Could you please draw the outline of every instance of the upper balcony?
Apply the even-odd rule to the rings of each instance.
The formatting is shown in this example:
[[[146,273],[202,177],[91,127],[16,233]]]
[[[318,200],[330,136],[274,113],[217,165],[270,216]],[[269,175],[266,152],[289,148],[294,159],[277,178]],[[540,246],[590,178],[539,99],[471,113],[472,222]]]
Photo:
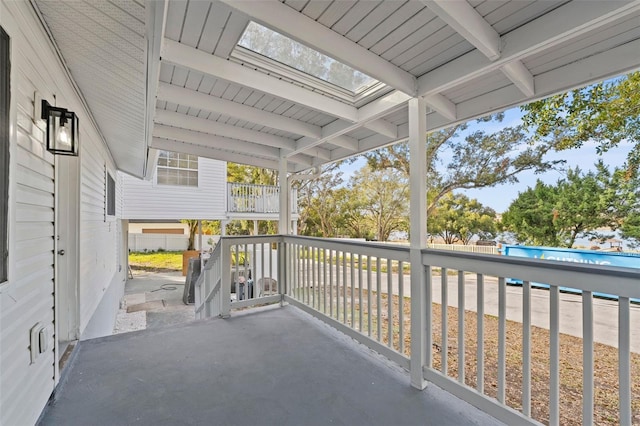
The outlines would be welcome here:
[[[197,182],[192,185],[180,185],[173,181],[142,180],[120,173],[118,178],[122,184],[122,218],[133,220],[177,220],[181,219],[232,220],[236,219],[259,220],[277,220],[279,215],[279,198],[280,190],[278,186],[226,182],[226,163],[205,158],[198,158]],[[297,188],[292,188],[290,194],[290,203],[294,220],[297,219],[298,210],[297,201]]]
[[[271,215],[276,216],[279,212],[279,201],[280,187],[273,185],[264,185],[241,183],[233,183],[229,182],[227,185],[227,211],[230,217],[236,218],[241,216],[249,218],[256,215]],[[297,215],[298,211],[297,200],[297,188],[292,188],[290,196],[291,200],[292,214]]]

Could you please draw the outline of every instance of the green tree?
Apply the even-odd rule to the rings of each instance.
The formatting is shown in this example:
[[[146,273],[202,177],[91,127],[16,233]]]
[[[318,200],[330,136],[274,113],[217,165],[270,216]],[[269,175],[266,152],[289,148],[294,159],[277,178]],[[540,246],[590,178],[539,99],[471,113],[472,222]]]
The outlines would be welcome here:
[[[628,219],[624,223],[621,228],[621,236],[624,238],[632,241],[631,245],[637,248],[640,244],[640,209],[635,209],[634,215],[628,217]]]
[[[637,171],[640,164],[640,72],[634,72],[622,77],[551,97],[523,106],[524,115],[523,122],[527,130],[534,132],[534,139],[541,141],[555,140],[559,149],[577,148],[589,141],[596,141],[598,153],[602,153],[624,141],[635,144],[628,156],[628,167]]]
[[[274,170],[228,162],[227,165],[227,181],[234,183],[244,183],[266,185],[276,185],[278,178],[278,172]]]
[[[552,141],[541,141],[534,144],[524,131],[522,126],[507,127],[493,133],[478,130],[461,139],[460,133],[468,128],[468,124],[462,124],[431,133],[426,136],[427,154],[427,216],[431,215],[439,200],[445,195],[457,189],[468,189],[490,187],[502,183],[514,183],[518,181],[517,176],[521,171],[530,170],[539,173],[547,171],[563,161],[544,161],[544,155],[555,147]],[[407,179],[409,175],[409,149],[407,143],[401,143],[366,154],[368,164],[374,169],[392,168],[401,171]],[[486,123],[499,124],[503,118],[502,113],[477,120],[478,123]]]
[[[364,195],[363,202],[360,206],[362,213],[370,219],[377,239],[381,241],[386,241],[392,232],[398,230],[405,230],[409,227],[407,222],[408,210],[408,182],[402,171],[391,169],[372,169],[368,164],[355,173],[350,180],[349,188]]]
[[[507,230],[513,232],[518,241],[528,244],[571,247],[577,238],[593,235],[596,229],[603,227],[615,229],[622,224],[627,210],[617,198],[621,196],[635,198],[627,193],[625,188],[619,186],[621,170],[615,169],[612,175],[602,163],[597,163],[597,172],[582,173],[579,168],[568,171],[566,178],[561,179],[554,185],[547,185],[538,180],[535,187],[520,193],[503,216],[502,222]]]
[[[363,238],[367,240],[371,240],[375,238],[374,229],[371,221],[364,207],[367,205],[367,199],[368,195],[361,191],[356,187],[352,188],[339,188],[340,231],[340,235],[346,235],[352,238]]]
[[[483,205],[477,200],[461,194],[448,193],[441,198],[427,221],[427,231],[432,235],[437,235],[443,238],[446,244],[453,244],[460,241],[466,246],[475,235],[484,240],[494,238],[497,232],[496,212],[492,209]]]
[[[552,246],[560,245],[558,231],[554,223],[554,211],[557,194],[556,189],[538,180],[534,188],[530,188],[519,194],[502,217],[502,224],[506,231],[513,233],[517,241],[526,244],[539,246],[543,245]]]
[[[306,180],[298,182],[298,206],[299,210],[298,231],[301,235],[313,236],[332,237],[336,237],[340,218],[339,204],[340,194],[335,191],[342,185],[343,181],[341,172],[337,171],[337,166],[332,165],[323,168],[323,172],[320,177],[316,179]]]
[[[188,225],[189,234],[188,239],[188,245],[187,250],[195,250],[195,236],[198,230],[198,220],[192,219],[184,219],[180,222]]]
[[[608,216],[612,218],[612,222],[611,227],[614,229],[618,228],[622,238],[632,241],[632,245],[637,246],[640,242],[640,177],[637,170],[625,166],[616,170],[610,175],[611,185],[607,188],[606,195],[606,209]]]

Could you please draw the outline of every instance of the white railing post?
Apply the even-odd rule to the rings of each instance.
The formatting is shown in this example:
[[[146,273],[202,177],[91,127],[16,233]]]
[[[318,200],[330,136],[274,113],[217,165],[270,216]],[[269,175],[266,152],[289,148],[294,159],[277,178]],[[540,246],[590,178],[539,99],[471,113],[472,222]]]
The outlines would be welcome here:
[[[225,238],[221,237],[219,244],[221,244],[220,262],[221,274],[221,295],[222,299],[221,308],[221,318],[229,318],[231,306],[231,263],[230,242]]]
[[[194,283],[194,310],[197,310],[201,306],[203,298],[202,295],[204,282],[200,281],[200,285],[195,285],[198,283]],[[201,319],[204,317],[203,316],[200,310],[199,312],[196,312],[196,319]]]
[[[631,321],[630,312],[630,299],[627,297],[620,297],[618,309],[618,346],[619,356],[618,360],[619,364],[618,372],[619,376],[619,405],[620,409],[619,420],[619,425],[626,426],[632,424],[632,416],[631,403],[632,399],[631,384],[631,362],[630,345],[631,341],[630,330]]]
[[[583,352],[583,424],[593,424],[594,410],[594,352],[593,301],[592,292],[588,291],[584,291],[582,295],[582,318]]]
[[[205,305],[203,310],[205,318],[209,318],[213,315],[212,310],[211,302],[206,300],[209,294],[213,288],[213,283],[212,283],[210,270],[202,270],[203,276],[203,286],[205,290],[203,301]]]
[[[550,296],[550,332],[549,336],[550,342],[549,355],[550,369],[549,412],[549,425],[560,425],[560,420],[559,400],[560,394],[560,366],[559,362],[560,350],[559,323],[559,287],[556,285],[552,285],[549,290]]]
[[[287,290],[286,280],[288,279],[287,269],[287,244],[284,237],[282,235],[278,244],[278,250],[277,254],[278,258],[278,272],[277,276],[278,284],[278,292],[280,296],[280,307],[284,306],[285,295]]]
[[[425,270],[422,265],[422,256],[421,249],[426,246],[426,174],[426,104],[423,98],[412,98],[408,103],[409,115],[410,173],[410,251],[411,273],[411,350],[410,367],[411,385],[418,389],[424,389],[426,385],[422,368],[425,364],[426,354],[432,348],[426,348],[426,327]]]
[[[289,226],[290,216],[288,210],[289,203],[288,196],[288,163],[286,157],[281,157],[279,163],[279,173],[278,177],[279,187],[279,226],[278,224],[279,234],[284,236],[289,234]]]

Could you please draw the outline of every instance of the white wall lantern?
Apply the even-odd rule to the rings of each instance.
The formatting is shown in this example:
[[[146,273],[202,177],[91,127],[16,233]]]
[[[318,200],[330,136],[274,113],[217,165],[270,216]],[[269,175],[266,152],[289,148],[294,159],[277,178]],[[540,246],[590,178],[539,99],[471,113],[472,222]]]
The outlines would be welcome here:
[[[78,156],[79,130],[78,118],[75,113],[64,108],[52,107],[46,100],[42,100],[41,109],[41,118],[46,120],[47,125],[46,136],[47,150],[52,153],[62,155]]]

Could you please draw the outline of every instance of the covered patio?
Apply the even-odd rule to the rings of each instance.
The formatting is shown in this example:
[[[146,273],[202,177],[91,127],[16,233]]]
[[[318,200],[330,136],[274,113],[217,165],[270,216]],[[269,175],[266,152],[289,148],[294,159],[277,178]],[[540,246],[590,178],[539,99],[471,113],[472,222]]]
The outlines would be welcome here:
[[[132,393],[122,401],[123,422],[138,421],[136,406],[143,407],[150,423],[173,423],[175,411],[196,423],[322,423],[332,422],[388,424],[493,422],[468,408],[466,402],[507,423],[560,423],[560,348],[558,294],[562,285],[583,291],[583,424],[594,423],[594,362],[592,291],[619,296],[618,423],[628,425],[633,422],[629,299],[640,298],[639,273],[621,268],[572,265],[568,268],[539,260],[513,259],[426,250],[426,133],[622,74],[640,68],[640,1],[517,0],[331,1],[296,0],[276,1],[58,1],[32,1],[83,95],[120,171],[145,179],[152,179],[160,149],[279,170],[279,236],[221,240],[197,285],[196,311],[200,318],[221,317],[230,319],[84,343],[56,402],[43,421],[53,424],[80,410],[90,385],[81,383],[82,368],[96,372],[104,355],[113,351],[109,361],[121,360]],[[290,185],[294,179],[312,179],[323,165],[405,140],[410,145],[410,247],[394,248],[371,244],[353,244],[292,236]],[[530,283],[550,283],[550,314],[548,418],[532,417]],[[458,299],[457,333],[449,335],[447,308],[442,310],[439,330],[434,329],[435,302],[448,307],[447,285],[443,285],[439,300],[432,296],[432,271],[436,269],[446,280],[447,274],[475,274],[478,286],[474,378],[472,385],[465,378],[465,299]],[[523,279],[522,349],[518,404],[507,402],[506,278]],[[484,381],[484,284],[484,275],[499,277],[499,303],[495,397],[487,394]],[[251,265],[232,265],[236,269],[250,267],[278,285],[254,292],[254,298],[230,302],[232,258],[262,245],[262,257],[254,256]],[[184,375],[161,377],[166,369],[153,370],[153,356],[145,377],[137,379],[138,363],[127,361],[126,340],[136,346],[147,338],[154,349],[182,355]],[[406,383],[364,350],[297,317],[294,306],[316,316],[410,372]],[[235,318],[231,310],[276,302],[291,307]],[[122,398],[113,366],[102,370],[110,384],[102,385],[105,399]],[[171,399],[194,385],[198,395],[163,406],[144,392]],[[394,300],[391,281],[381,278],[399,272],[400,290]],[[430,381],[465,400],[466,404],[427,385]],[[449,360],[450,339],[456,342],[460,355]],[[385,389],[371,388],[368,381],[384,380]],[[229,375],[235,364],[252,368]],[[268,372],[252,369],[263,361]],[[152,389],[137,387],[157,379]],[[169,348],[164,339],[174,340],[178,348]],[[102,398],[91,398],[89,404],[103,404]],[[403,286],[410,290],[411,298],[404,298]],[[288,48],[288,56],[272,47]],[[403,326],[410,323],[410,340]],[[448,371],[455,362],[459,372]],[[307,67],[312,58],[318,67]]]

